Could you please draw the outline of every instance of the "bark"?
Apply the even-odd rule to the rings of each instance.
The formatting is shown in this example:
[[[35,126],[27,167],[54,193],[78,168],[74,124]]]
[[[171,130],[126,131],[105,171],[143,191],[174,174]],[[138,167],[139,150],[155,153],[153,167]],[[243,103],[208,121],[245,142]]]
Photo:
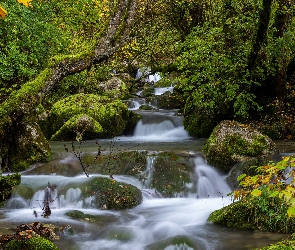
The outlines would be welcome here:
[[[253,43],[251,52],[249,56],[248,63],[248,69],[250,73],[251,77],[255,70],[257,58],[260,51],[264,42],[265,42],[270,19],[271,12],[271,8],[272,0],[263,0],[263,8],[260,12],[259,17],[259,23],[254,42]]]
[[[88,58],[84,58],[77,60],[66,60],[59,63],[53,66],[53,72],[51,77],[45,82],[43,90],[39,95],[44,95],[50,92],[51,89],[66,76],[74,74],[90,68],[93,64],[98,64],[106,60],[131,39],[129,35],[132,25],[133,25],[136,13],[136,0],[121,0],[117,6],[116,10],[113,10],[114,14],[110,19],[109,24],[106,30],[103,35],[98,42],[96,46],[94,54]],[[111,1],[111,5],[114,5],[114,1]],[[114,6],[110,7],[114,9]]]

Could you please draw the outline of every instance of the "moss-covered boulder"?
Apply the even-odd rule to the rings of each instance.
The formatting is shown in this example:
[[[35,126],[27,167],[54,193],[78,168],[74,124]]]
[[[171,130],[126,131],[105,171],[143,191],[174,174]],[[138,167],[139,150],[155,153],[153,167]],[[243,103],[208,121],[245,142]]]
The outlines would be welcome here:
[[[122,134],[124,130],[129,129],[130,126],[135,126],[140,117],[140,116],[133,112],[128,110],[127,106],[119,100],[112,100],[104,96],[98,96],[91,94],[85,94],[81,93],[66,98],[59,101],[54,104],[50,112],[50,118],[51,130],[53,135],[52,139],[60,138],[60,137],[64,138],[63,132],[69,134],[72,129],[72,133],[81,134],[83,127],[83,125],[86,121],[88,128],[87,134],[90,140],[94,136],[94,138],[102,138],[113,137]],[[99,133],[101,125],[102,131]],[[80,129],[77,130],[77,125]]]
[[[188,194],[188,189],[186,184],[191,182],[190,175],[192,171],[190,161],[188,156],[175,154],[176,153],[163,152],[159,154],[158,153],[154,167],[153,177],[151,181],[151,187],[157,190],[165,197],[174,197],[179,194],[184,196]]]
[[[46,162],[50,160],[51,156],[51,148],[48,142],[42,132],[37,122],[30,120],[24,120],[20,123],[19,123],[13,132],[14,134],[12,140],[7,144],[8,146],[6,153],[4,153],[2,165],[5,171],[10,171],[17,172],[25,170],[29,166],[37,162]]]
[[[14,187],[20,184],[21,182],[21,175],[19,174],[14,174],[5,176],[0,175],[0,203],[10,198]]]
[[[146,168],[146,163],[148,152],[146,151],[126,151],[118,153],[113,153],[110,155],[100,155],[98,159],[95,161],[96,156],[92,154],[86,155],[83,158],[83,163],[86,165],[92,165],[89,169],[89,173],[107,174],[126,175],[132,176],[140,178],[142,174]]]
[[[83,139],[88,139],[97,138],[102,134],[103,130],[102,126],[94,119],[85,114],[79,114],[72,117],[66,122],[63,125],[51,138],[51,140],[61,140],[74,139],[74,138],[79,141]]]
[[[208,161],[212,165],[220,169],[225,172],[229,171],[233,165],[239,162],[251,159],[251,158],[260,156],[265,155],[273,155],[278,153],[274,142],[267,136],[260,133],[259,131],[252,129],[246,125],[233,121],[226,120],[218,124],[214,129],[204,146],[203,150]]]
[[[142,194],[140,190],[136,187],[132,185],[120,182],[108,178],[98,177],[100,178],[95,178],[88,183],[87,186],[88,194],[95,195],[95,200],[97,208],[106,209],[116,209],[114,210],[131,208],[138,205],[142,202]]]
[[[283,200],[276,198],[271,198],[263,199],[259,197],[255,199],[244,199],[233,203],[227,206],[215,211],[208,216],[208,221],[218,224],[224,225],[230,227],[241,229],[258,229],[264,231],[286,233],[291,233],[295,232],[295,218],[289,218],[287,214],[287,206],[282,209],[284,205]],[[270,209],[272,209],[272,213],[269,213]]]
[[[7,250],[25,249],[28,250],[58,250],[60,249],[51,242],[51,241],[46,239],[42,237],[33,237],[25,241],[21,240],[13,240],[11,241],[6,245],[4,249]]]
[[[124,82],[118,77],[115,76],[111,78],[104,82],[100,82],[97,87],[100,94],[114,99],[124,99],[128,97],[129,91],[128,93],[128,88]]]

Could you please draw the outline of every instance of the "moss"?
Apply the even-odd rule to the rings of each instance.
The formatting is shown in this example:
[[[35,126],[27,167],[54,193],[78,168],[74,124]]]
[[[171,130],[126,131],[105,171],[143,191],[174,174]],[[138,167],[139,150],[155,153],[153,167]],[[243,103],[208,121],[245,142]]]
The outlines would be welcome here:
[[[113,101],[106,97],[99,97],[95,95],[91,94],[77,94],[61,100],[54,104],[52,108],[50,113],[50,117],[52,128],[53,133],[56,133],[64,124],[66,122],[74,116],[80,114],[84,114],[92,118],[96,121],[102,126],[103,130],[100,135],[104,138],[107,137],[113,137],[117,135],[120,135],[133,120],[132,111],[129,111],[125,104],[118,100]]]
[[[260,248],[259,250],[294,250],[295,248],[295,234],[292,234],[291,236],[281,241],[274,244]]]
[[[240,124],[234,121],[222,121],[219,125],[215,127],[212,133],[204,145],[203,150],[209,163],[219,168],[225,172],[229,171],[233,165],[239,162],[247,160],[251,158],[256,157],[263,155],[272,155],[278,152],[275,148],[275,144],[271,140],[270,138],[262,134],[257,131],[250,128],[246,125]]]
[[[5,247],[4,249],[7,250],[26,249],[27,250],[58,250],[60,249],[56,246],[50,241],[44,238],[40,237],[33,237],[24,242],[25,241],[20,240],[13,240],[8,243]]]
[[[0,174],[0,202],[2,202],[10,198],[14,187],[20,184],[21,180],[21,175],[19,174],[11,174],[13,175],[1,176]]]
[[[64,124],[51,138],[51,140],[56,140],[75,139],[79,141],[83,138],[86,139],[99,137],[103,130],[102,126],[95,120],[87,115],[83,114],[79,114],[72,117],[66,122]]]
[[[5,136],[5,128],[12,123],[11,114],[16,111],[16,107],[19,107],[19,111],[27,115],[41,100],[37,98],[37,93],[41,91],[43,87],[45,82],[52,72],[52,69],[46,69],[40,73],[34,80],[23,85],[20,90],[14,91],[6,101],[0,105],[0,139],[4,137],[1,136]]]
[[[73,211],[69,211],[65,213],[68,216],[73,219],[79,220],[82,221],[90,222],[99,221],[101,218],[102,217],[98,215],[94,215],[86,214],[78,210],[71,210]]]
[[[188,191],[185,184],[191,182],[190,178],[191,166],[188,158],[183,156],[172,153],[163,152],[157,156],[156,161],[154,168],[154,172],[151,186],[160,192],[163,196],[168,197],[173,197],[177,194],[181,193],[185,195]]]
[[[146,165],[147,151],[125,151],[127,152],[113,153],[110,155],[101,155],[97,161],[93,162],[95,156],[91,155],[87,155],[87,156],[83,158],[83,162],[87,165],[92,163],[93,167],[92,166],[89,172],[94,173],[105,174],[109,174],[111,173],[119,175],[128,175],[133,176],[140,177],[141,173],[146,169]]]
[[[210,214],[208,221],[218,224],[241,229],[258,229],[264,231],[286,233],[291,233],[295,232],[295,218],[289,218],[287,214],[287,208],[282,200],[278,198],[268,198],[266,199],[259,197],[252,199],[247,198],[233,203]]]
[[[108,178],[96,178],[92,180],[87,184],[89,185],[87,189],[89,194],[93,195],[94,194],[96,198],[97,207],[104,209],[124,209],[131,208],[138,205],[142,202],[142,194],[140,190],[134,186],[124,183],[115,181]]]
[[[28,168],[31,164],[38,162],[46,162],[50,160],[51,156],[51,148],[49,144],[38,125],[37,122],[29,121],[25,121],[24,118],[24,122],[20,123],[14,136],[15,140],[9,145],[8,160],[8,165],[10,169],[15,172],[23,171]]]

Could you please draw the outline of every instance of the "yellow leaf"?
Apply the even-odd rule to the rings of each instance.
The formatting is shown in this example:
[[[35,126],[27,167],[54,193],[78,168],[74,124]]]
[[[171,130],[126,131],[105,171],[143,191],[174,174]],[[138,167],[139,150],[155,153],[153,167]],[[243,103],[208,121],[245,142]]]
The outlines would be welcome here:
[[[252,196],[256,197],[261,196],[262,192],[262,191],[258,189],[255,189],[251,191],[251,196]]]
[[[23,4],[27,7],[32,7],[31,2],[33,0],[17,0],[18,2]]]
[[[3,8],[0,6],[0,15],[3,19],[7,14],[7,11]]]

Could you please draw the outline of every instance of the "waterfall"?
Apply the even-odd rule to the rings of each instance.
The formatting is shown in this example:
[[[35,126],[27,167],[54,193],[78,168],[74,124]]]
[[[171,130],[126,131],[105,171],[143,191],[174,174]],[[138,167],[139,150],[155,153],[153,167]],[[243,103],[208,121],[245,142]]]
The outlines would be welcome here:
[[[213,197],[227,196],[226,195],[231,192],[231,190],[225,179],[227,177],[223,175],[222,175],[216,170],[205,162],[205,160],[201,157],[196,157],[194,160],[196,179],[197,177],[197,193],[198,197],[203,198],[208,197],[212,198]]]
[[[172,86],[168,87],[156,87],[154,90],[154,94],[157,95],[161,95],[168,91],[172,93],[173,93],[173,91],[174,87]]]
[[[134,138],[135,139],[151,141],[171,141],[175,140],[188,139],[190,138],[187,131],[182,127],[184,126],[175,126],[170,120],[166,120],[159,123],[156,123],[144,124],[142,120],[137,123],[133,136]]]

